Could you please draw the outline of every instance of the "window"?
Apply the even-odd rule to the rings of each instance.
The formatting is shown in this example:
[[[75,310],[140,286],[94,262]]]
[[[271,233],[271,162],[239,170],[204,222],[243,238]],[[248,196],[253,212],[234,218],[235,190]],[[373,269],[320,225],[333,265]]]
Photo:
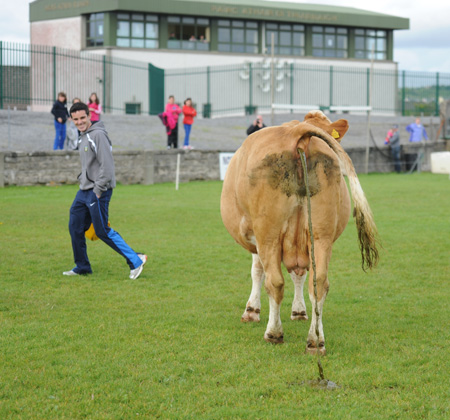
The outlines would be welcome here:
[[[312,55],[318,57],[331,57],[348,58],[348,31],[344,28],[313,26],[312,29]]]
[[[383,30],[355,29],[355,58],[359,58],[372,59],[372,50],[374,53],[374,59],[379,60],[385,60],[387,56],[387,32]]]
[[[119,13],[117,16],[117,28],[116,37],[117,35],[116,45],[122,47],[145,48],[158,48],[159,44],[158,39],[158,15]]]
[[[205,51],[209,50],[210,32],[209,19],[203,18],[188,17],[168,16],[168,48],[175,49],[197,50],[201,50]]]
[[[230,20],[218,20],[218,51],[225,52],[252,53],[258,53],[259,48],[258,23],[250,21]]]
[[[305,27],[301,25],[279,24],[273,23],[266,23],[266,44],[267,52],[271,54],[272,34],[274,35],[274,54],[304,56],[305,54]]]
[[[103,36],[104,20],[104,13],[97,13],[95,14],[91,14],[87,16],[86,43],[87,47],[94,46],[103,46],[104,42]]]

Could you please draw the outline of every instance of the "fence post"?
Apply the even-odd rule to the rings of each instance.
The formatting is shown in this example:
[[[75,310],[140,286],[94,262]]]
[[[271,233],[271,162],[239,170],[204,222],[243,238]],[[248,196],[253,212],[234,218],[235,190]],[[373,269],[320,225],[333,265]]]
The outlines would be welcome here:
[[[292,62],[290,65],[290,104],[293,104],[293,89],[294,85],[293,74],[293,68],[294,64]],[[293,111],[293,109],[291,109],[291,114]]]
[[[403,70],[402,73],[402,116],[405,116],[405,70]]]
[[[210,101],[210,68],[208,65],[207,70],[207,102],[208,104],[212,103]]]
[[[3,41],[0,41],[0,109],[3,109]]]
[[[333,104],[333,66],[330,66],[330,79],[329,84],[330,82],[329,102],[329,106],[332,106]]]
[[[56,101],[57,98],[56,93],[56,48],[54,45],[52,49],[53,55],[53,102]]]
[[[249,63],[249,105],[250,109],[253,109],[253,99],[252,84],[253,86],[252,79],[252,63]]]
[[[366,105],[369,106],[370,106],[370,70],[368,67],[366,70],[367,88],[366,99],[367,97]]]
[[[439,72],[437,72],[436,75],[436,93],[435,110],[435,116],[439,116]]]
[[[107,105],[106,102],[106,55],[104,55],[103,58],[103,96],[102,94],[103,98],[102,97],[104,107],[107,108],[106,105]],[[106,112],[106,109],[105,110]]]

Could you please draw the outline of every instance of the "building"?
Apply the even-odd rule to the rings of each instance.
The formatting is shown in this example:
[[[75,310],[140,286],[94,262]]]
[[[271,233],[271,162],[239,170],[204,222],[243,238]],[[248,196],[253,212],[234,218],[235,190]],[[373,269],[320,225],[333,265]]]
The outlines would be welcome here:
[[[147,62],[164,69],[256,62],[271,54],[273,35],[275,55],[280,58],[302,63],[367,67],[373,57],[378,69],[397,69],[393,58],[394,30],[409,29],[409,19],[353,8],[301,3],[288,3],[253,0],[109,0],[36,0],[30,3],[31,43],[96,52],[109,57]]]

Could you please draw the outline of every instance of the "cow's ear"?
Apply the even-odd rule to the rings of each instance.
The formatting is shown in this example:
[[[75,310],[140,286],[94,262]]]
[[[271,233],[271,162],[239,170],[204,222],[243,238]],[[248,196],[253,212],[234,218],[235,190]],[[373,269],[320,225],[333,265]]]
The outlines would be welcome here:
[[[342,138],[346,133],[348,130],[349,126],[348,121],[344,119],[341,119],[331,124],[328,131],[330,132],[331,136],[337,140],[339,142],[340,142]]]

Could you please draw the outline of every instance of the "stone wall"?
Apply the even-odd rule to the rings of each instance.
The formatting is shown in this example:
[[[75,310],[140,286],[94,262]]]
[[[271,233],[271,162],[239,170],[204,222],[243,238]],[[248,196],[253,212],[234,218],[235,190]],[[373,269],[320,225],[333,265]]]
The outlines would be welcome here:
[[[166,150],[164,151],[122,151],[114,152],[117,182],[124,184],[149,184],[171,182],[175,182],[177,158],[180,153],[180,182],[187,182],[197,180],[220,180],[219,151],[194,150],[190,151],[176,150]],[[0,153],[0,187],[11,185],[25,186],[36,185],[75,184],[80,170],[80,164],[78,152],[70,151],[56,151],[52,152],[8,152]],[[419,144],[409,144],[402,147],[404,156],[408,154],[413,155],[423,151],[424,155],[422,170],[430,171],[430,153],[445,150],[445,141],[438,142],[428,143],[423,146]],[[387,150],[378,151],[374,148],[370,148],[369,157],[369,172],[393,172],[393,166]],[[364,172],[366,149],[362,147],[354,147],[346,150],[352,160],[357,172]]]

